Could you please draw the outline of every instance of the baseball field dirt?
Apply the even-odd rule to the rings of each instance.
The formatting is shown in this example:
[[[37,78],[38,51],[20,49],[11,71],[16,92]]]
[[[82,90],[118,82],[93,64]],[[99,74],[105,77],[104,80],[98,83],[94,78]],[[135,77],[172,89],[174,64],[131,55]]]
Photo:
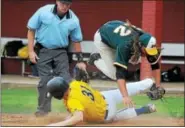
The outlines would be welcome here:
[[[151,113],[153,114],[148,114],[136,117],[129,120],[120,121],[106,124],[89,124],[87,123],[79,124],[76,126],[184,126],[184,118],[173,118],[169,113],[169,117],[165,116],[161,116],[156,113]],[[22,113],[16,114],[12,114],[8,112],[9,113],[1,113],[1,126],[45,126],[51,123],[55,123],[64,120],[66,113],[52,113],[45,117],[40,118],[36,118],[33,114],[26,114]],[[4,78],[4,83],[11,83],[9,84],[5,84],[3,85],[7,87],[5,88],[14,87],[18,87],[14,85],[18,85],[27,88],[29,86],[25,86],[25,83],[30,86],[34,88],[38,81],[39,80],[31,79],[27,79],[23,77],[17,79],[24,83],[20,84],[22,83],[14,83],[17,81],[13,79],[8,79],[8,80]],[[90,83],[96,88],[97,87],[101,90],[107,90],[111,87],[117,88],[115,84],[115,82],[105,81],[94,80]],[[165,87],[170,89],[175,87],[175,88],[180,90],[184,90],[184,83],[180,84],[175,84],[173,83],[169,84],[165,84],[164,82]],[[179,95],[184,97],[184,92],[174,92],[176,93],[172,95]],[[99,87],[99,85],[103,85],[102,88]],[[28,81],[34,83],[27,83]],[[105,86],[104,85],[109,85],[107,86],[103,87]]]
[[[147,115],[145,115],[133,118],[133,119],[121,121],[116,122],[112,123],[102,124],[88,124],[86,123],[76,125],[78,126],[184,126],[184,118],[180,118],[165,117],[155,116],[151,114]],[[40,118],[42,117],[37,118],[33,115],[29,114],[2,114],[2,126],[45,126],[51,123],[59,122],[60,121],[64,120],[64,117],[67,115],[64,113],[62,114],[49,114],[48,116],[44,117]]]

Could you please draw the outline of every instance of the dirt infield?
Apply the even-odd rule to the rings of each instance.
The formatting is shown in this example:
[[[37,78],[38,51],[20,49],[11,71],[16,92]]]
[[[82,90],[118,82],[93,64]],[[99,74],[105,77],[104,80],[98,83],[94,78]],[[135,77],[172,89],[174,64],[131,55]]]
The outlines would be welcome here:
[[[141,116],[128,120],[121,121],[112,123],[104,124],[89,124],[85,123],[81,124],[78,124],[78,126],[184,126],[184,120],[183,118],[179,119],[169,118],[160,117],[152,116],[152,114],[148,115],[145,115]],[[64,120],[64,118],[66,114],[51,114],[45,117],[40,118],[36,118],[34,115],[28,114],[2,114],[2,126],[45,126],[51,123],[52,123]]]
[[[78,124],[78,126],[184,126],[184,118],[179,119],[170,117],[162,117],[153,113],[151,114],[150,114],[139,116],[135,118],[128,120],[121,121],[107,124],[89,124],[85,123],[81,124]],[[64,120],[64,119],[66,115],[65,113],[59,114],[50,114],[47,116],[43,118],[37,118],[32,114],[7,114],[1,113],[1,120],[2,126],[45,126],[51,123],[59,122],[60,121]],[[99,90],[107,90],[115,88],[117,88],[115,84],[115,82],[108,81],[104,81],[94,80],[90,83]],[[21,79],[17,78],[14,80],[12,80],[12,85],[4,84],[4,86],[1,85],[1,87],[25,87],[29,87],[29,85],[27,84],[23,84],[25,85],[19,83],[15,84],[16,79],[19,79],[22,83],[22,81],[26,83],[32,81],[29,79],[24,81]],[[174,88],[179,88],[180,90],[184,90],[184,84],[185,83],[182,83],[183,85],[175,84],[165,85],[165,87],[170,89],[176,87]],[[184,91],[183,92],[183,93],[173,93],[174,96],[182,96],[184,97]],[[30,87],[35,87],[35,83],[33,85],[31,84],[30,83]],[[100,89],[99,85],[103,85]],[[171,94],[169,95],[165,95],[167,96],[171,96]],[[104,85],[108,85],[109,86],[104,86]]]

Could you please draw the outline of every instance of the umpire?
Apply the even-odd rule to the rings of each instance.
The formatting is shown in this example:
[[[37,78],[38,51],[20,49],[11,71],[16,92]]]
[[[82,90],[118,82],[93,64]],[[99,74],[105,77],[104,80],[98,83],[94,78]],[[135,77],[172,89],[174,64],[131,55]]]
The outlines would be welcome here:
[[[71,77],[69,71],[69,65],[67,52],[66,50],[70,42],[69,38],[70,36],[71,42],[75,42],[74,49],[80,54],[81,49],[79,41],[82,41],[82,34],[80,25],[78,17],[74,13],[70,8],[73,0],[56,0],[55,4],[46,5],[38,9],[29,20],[27,25],[28,29],[28,40],[29,58],[32,63],[37,64],[38,71],[39,73],[40,81],[38,85],[38,107],[35,113],[36,116],[43,116],[48,114],[51,110],[51,99],[46,98],[47,91],[46,89],[46,85],[49,80],[55,76],[62,76],[67,82],[71,82]],[[34,38],[36,41],[35,45],[37,50],[35,50],[34,45]],[[79,65],[83,65],[85,63],[80,62]],[[82,61],[82,58],[78,59]]]

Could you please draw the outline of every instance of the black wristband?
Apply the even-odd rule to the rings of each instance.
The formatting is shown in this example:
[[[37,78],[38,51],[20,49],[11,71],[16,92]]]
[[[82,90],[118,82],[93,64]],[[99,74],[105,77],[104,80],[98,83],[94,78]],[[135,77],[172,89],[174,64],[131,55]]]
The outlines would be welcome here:
[[[151,65],[152,70],[156,70],[160,68],[159,63],[155,63],[157,64]]]
[[[120,79],[126,79],[128,74],[127,75],[128,72],[125,68],[117,66],[116,67],[116,76],[117,80]]]

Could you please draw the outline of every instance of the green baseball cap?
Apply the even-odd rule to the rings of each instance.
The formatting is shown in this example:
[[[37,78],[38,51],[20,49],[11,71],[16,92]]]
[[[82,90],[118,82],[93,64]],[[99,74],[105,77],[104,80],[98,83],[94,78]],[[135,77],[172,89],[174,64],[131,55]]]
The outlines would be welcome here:
[[[139,42],[142,44],[140,45],[145,47],[145,50],[148,55],[157,55],[158,53],[158,51],[156,47],[156,41],[155,37],[152,36],[148,33],[144,33],[146,34],[142,34],[139,38]]]

